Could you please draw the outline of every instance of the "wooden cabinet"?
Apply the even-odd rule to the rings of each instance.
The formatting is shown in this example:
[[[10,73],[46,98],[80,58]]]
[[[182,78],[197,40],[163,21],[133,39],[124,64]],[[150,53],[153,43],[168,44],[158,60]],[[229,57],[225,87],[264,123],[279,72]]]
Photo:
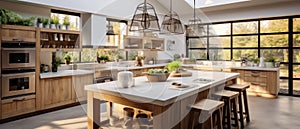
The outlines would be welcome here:
[[[269,71],[253,70],[249,70],[233,69],[232,72],[236,72],[240,73],[240,76],[237,81],[238,84],[249,84],[250,86],[250,87],[247,91],[255,94],[256,95],[262,95],[266,94],[268,95],[277,96],[279,91],[279,71]]]
[[[124,49],[129,49],[146,50],[163,51],[165,47],[164,38],[151,37],[133,36],[125,36],[124,41]]]
[[[2,24],[1,29],[2,27],[1,32],[2,41],[5,42],[36,42],[36,29],[33,27],[22,26],[8,25],[3,25]]]
[[[26,96],[19,97],[8,99],[2,100],[2,104],[1,108],[2,116],[1,114],[2,119],[19,115],[28,113],[33,112],[35,111],[36,103],[36,96],[34,95],[30,95]]]
[[[72,77],[70,76],[66,77],[58,77],[45,79],[41,79],[40,82],[40,87],[41,93],[36,97],[41,97],[40,101],[41,109],[44,109],[56,107],[72,103],[76,102],[72,99],[72,89],[73,91],[72,84]]]
[[[41,51],[57,51],[58,49],[64,51],[74,51],[74,49],[78,50],[81,48],[81,44],[80,31],[61,30],[51,29],[43,28],[39,28],[40,30],[40,43]]]
[[[94,76],[93,74],[89,74],[87,75],[81,75],[73,76],[72,78],[73,90],[74,88],[72,95],[72,99],[76,101],[86,101],[87,96],[87,92],[84,90],[84,86],[89,84],[93,84],[93,80]]]

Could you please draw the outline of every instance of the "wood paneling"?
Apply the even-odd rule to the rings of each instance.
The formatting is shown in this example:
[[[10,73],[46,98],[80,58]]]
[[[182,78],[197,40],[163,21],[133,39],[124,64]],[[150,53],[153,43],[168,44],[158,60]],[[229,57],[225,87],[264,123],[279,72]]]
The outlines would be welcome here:
[[[72,95],[72,99],[76,101],[86,101],[87,99],[87,93],[84,89],[84,86],[89,84],[93,84],[93,80],[94,76],[93,74],[89,74],[87,75],[83,75],[73,76],[72,79],[72,85],[74,90],[71,91],[73,91]]]
[[[73,91],[72,84],[72,78],[70,77],[55,77],[57,78],[44,79],[40,80],[41,96],[37,96],[42,98],[41,99],[40,104],[41,102],[41,109],[44,109],[51,108],[68,104],[73,103],[76,101],[72,100],[72,89]]]
[[[2,37],[2,41],[10,41],[14,42],[18,41],[31,42],[36,42],[36,31],[34,27],[17,26],[9,25],[2,25],[1,35]]]

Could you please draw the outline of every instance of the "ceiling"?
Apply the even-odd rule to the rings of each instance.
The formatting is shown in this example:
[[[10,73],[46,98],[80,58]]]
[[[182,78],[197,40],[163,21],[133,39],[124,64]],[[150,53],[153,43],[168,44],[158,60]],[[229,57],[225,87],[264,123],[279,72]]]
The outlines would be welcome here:
[[[256,6],[267,5],[279,3],[284,2],[297,1],[295,0],[196,0],[196,9],[197,7],[200,11],[207,12],[217,11],[231,9],[242,8]],[[193,0],[173,0],[173,10],[179,14],[180,15],[188,15],[192,13],[193,7]],[[170,5],[170,1],[168,0],[157,0],[158,2],[168,9]]]

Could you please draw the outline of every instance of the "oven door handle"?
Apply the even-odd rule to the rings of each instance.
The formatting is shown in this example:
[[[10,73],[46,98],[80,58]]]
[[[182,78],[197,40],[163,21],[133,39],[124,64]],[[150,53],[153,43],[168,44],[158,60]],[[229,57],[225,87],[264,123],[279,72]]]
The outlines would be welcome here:
[[[25,72],[27,73],[23,73],[9,74],[2,74],[2,77],[9,77],[18,76],[31,75],[36,73],[34,72]]]
[[[25,98],[21,98],[19,99],[15,99],[11,100],[14,102],[23,101],[25,100]]]

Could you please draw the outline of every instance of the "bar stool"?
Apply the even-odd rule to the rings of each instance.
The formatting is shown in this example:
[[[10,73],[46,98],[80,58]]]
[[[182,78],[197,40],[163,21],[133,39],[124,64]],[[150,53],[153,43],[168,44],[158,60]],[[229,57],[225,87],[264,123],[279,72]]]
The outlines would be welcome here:
[[[245,118],[247,122],[250,122],[249,107],[248,108],[247,94],[246,89],[250,87],[249,85],[245,84],[232,84],[234,85],[226,86],[225,89],[227,90],[239,92],[238,100],[239,105],[239,109],[238,113],[239,112],[241,128],[243,129],[244,127],[244,120]],[[244,106],[245,111],[244,113],[243,108]],[[245,103],[242,103],[242,99],[243,97],[243,102]]]
[[[210,128],[213,129],[223,129],[222,124],[222,109],[224,105],[224,102],[213,100],[208,99],[204,99],[196,103],[191,106],[190,105],[191,111],[189,118],[189,125],[188,129],[194,129],[195,122],[194,117],[196,112],[202,113],[200,112],[206,113],[210,115],[209,118],[211,118],[210,124]],[[198,123],[196,127],[198,129],[198,128],[201,129],[203,128],[203,123]],[[217,117],[217,122],[215,125],[214,122],[215,116]],[[214,116],[213,114],[217,114]]]
[[[226,90],[223,90],[221,91],[216,92],[212,95],[216,98],[220,98],[223,102],[224,101],[225,106],[224,104],[223,119],[223,125],[227,127],[227,129],[231,129],[231,119],[233,119],[235,123],[234,125],[239,129],[238,122],[237,102],[237,101],[239,93],[237,92],[230,91]]]

